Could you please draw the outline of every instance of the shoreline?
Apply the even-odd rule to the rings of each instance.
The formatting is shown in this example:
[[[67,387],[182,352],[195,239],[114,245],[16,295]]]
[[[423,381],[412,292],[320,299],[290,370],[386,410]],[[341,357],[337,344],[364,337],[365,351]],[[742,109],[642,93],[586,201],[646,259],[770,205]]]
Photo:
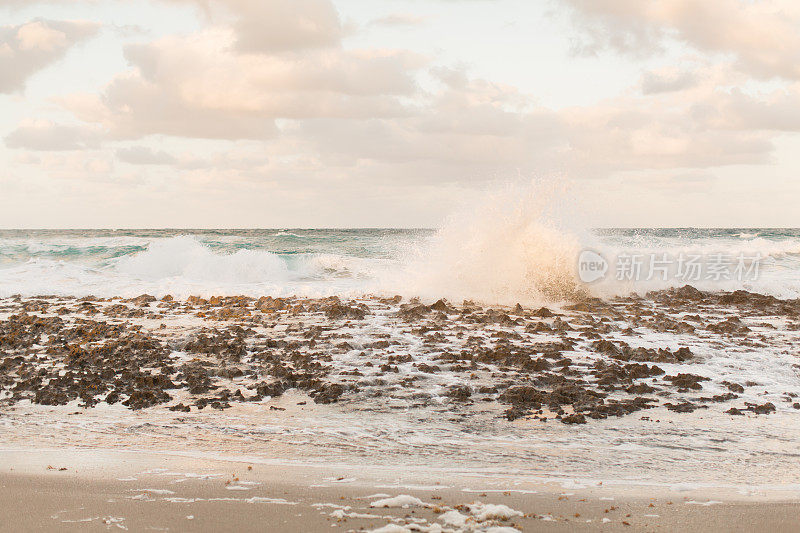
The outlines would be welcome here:
[[[779,500],[721,494],[707,489],[662,492],[638,487],[634,494],[604,483],[586,487],[526,481],[519,478],[415,472],[366,468],[362,464],[351,467],[266,465],[254,462],[182,457],[158,453],[97,450],[43,452],[39,450],[18,451],[9,456],[6,449],[3,456],[10,460],[0,472],[0,511],[11,520],[5,524],[13,529],[83,529],[89,524],[100,528],[142,530],[147,528],[207,531],[222,529],[248,531],[329,531],[334,527],[349,531],[502,531],[502,527],[514,527],[520,531],[611,531],[642,530],[688,531],[746,531],[751,530],[790,531],[800,505],[798,499]],[[446,522],[460,516],[474,518],[459,526]],[[476,519],[489,509],[495,510],[494,518]],[[373,507],[381,499],[396,507]]]
[[[218,297],[178,300],[145,296],[129,299],[39,297],[0,299],[0,346],[3,350],[0,401],[0,489],[17,529],[75,527],[92,523],[101,528],[197,530],[263,529],[264,519],[287,530],[330,531],[332,525],[346,530],[425,531],[658,530],[677,531],[744,531],[756,527],[784,531],[800,505],[794,422],[798,413],[796,332],[800,327],[800,302],[744,292],[706,293],[686,287],[635,297],[535,308],[381,298],[339,299]],[[408,507],[373,508],[372,494],[384,499],[400,498]],[[27,515],[13,503],[12,494],[39,510]]]
[[[513,473],[461,468],[445,468],[429,464],[421,465],[404,465],[402,469],[393,464],[369,464],[353,462],[325,463],[288,459],[271,459],[261,456],[247,456],[227,455],[200,450],[183,450],[79,447],[19,448],[0,446],[4,461],[1,466],[3,474],[27,475],[36,476],[48,471],[57,471],[66,464],[72,465],[66,470],[88,481],[108,480],[108,469],[112,469],[116,475],[125,476],[152,469],[154,463],[232,470],[252,468],[266,475],[270,472],[304,471],[310,476],[329,481],[337,476],[369,483],[385,483],[389,480],[404,479],[400,487],[435,486],[441,482],[431,480],[446,479],[452,484],[464,484],[463,493],[487,492],[473,487],[487,485],[509,486],[508,492],[533,493],[560,495],[570,492],[593,491],[620,498],[636,498],[642,492],[661,499],[721,500],[727,503],[800,503],[800,483],[754,485],[729,483],[679,482],[589,477],[552,473]]]

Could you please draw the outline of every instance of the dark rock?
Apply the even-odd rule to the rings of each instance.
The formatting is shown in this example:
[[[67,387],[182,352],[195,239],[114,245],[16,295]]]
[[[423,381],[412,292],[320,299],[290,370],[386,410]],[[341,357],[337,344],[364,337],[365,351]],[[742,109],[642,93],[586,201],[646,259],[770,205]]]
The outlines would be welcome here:
[[[726,381],[724,381],[721,383],[729,389],[727,390],[729,390],[735,393],[744,393],[745,389],[742,385]]]
[[[674,386],[678,387],[678,391],[695,390],[701,390],[702,388],[699,382],[709,381],[709,378],[689,373],[680,373],[674,376],[666,376],[664,379],[671,382]]]
[[[576,413],[574,414],[568,415],[561,418],[561,422],[565,424],[583,424],[587,423],[585,416],[582,414]]]
[[[457,386],[457,385],[453,386],[447,391],[446,396],[454,400],[459,401],[468,401],[472,394],[472,391],[470,387],[466,385]]]

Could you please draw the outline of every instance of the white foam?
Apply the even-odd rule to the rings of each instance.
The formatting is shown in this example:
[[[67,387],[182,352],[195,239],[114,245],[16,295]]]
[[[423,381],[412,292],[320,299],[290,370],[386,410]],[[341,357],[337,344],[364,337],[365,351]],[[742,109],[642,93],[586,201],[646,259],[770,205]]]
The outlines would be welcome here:
[[[511,518],[524,516],[524,513],[502,504],[485,504],[478,502],[468,506],[471,512],[477,521],[482,522],[489,520],[507,520]]]
[[[430,505],[423,502],[418,498],[408,495],[398,495],[398,496],[382,499],[371,502],[370,506],[374,508],[397,508],[420,507],[427,507]]]

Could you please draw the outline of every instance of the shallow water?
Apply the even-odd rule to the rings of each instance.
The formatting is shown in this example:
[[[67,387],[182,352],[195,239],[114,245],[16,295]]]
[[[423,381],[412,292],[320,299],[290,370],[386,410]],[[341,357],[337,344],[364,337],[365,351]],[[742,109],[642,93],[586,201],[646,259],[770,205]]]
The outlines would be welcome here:
[[[257,458],[261,461],[402,466],[427,465],[432,469],[527,475],[653,484],[734,486],[742,490],[777,486],[794,492],[800,472],[796,443],[800,436],[800,412],[792,406],[792,395],[800,396],[796,356],[800,333],[784,318],[732,307],[703,305],[693,309],[710,325],[728,316],[741,316],[752,332],[740,337],[714,333],[701,326],[692,335],[657,331],[640,322],[634,335],[624,332],[635,309],[647,316],[656,309],[677,320],[686,311],[650,300],[624,300],[616,304],[621,312],[602,335],[605,340],[652,348],[689,347],[696,357],[684,363],[657,363],[669,375],[687,372],[710,378],[699,391],[677,392],[661,379],[645,379],[657,388],[658,407],[571,427],[550,416],[547,422],[525,417],[509,422],[495,394],[474,394],[471,402],[461,403],[446,396],[449,386],[469,383],[476,391],[481,384],[523,383],[536,376],[499,369],[491,364],[464,371],[437,360],[442,353],[469,350],[475,337],[490,347],[513,332],[512,344],[530,347],[562,337],[572,339],[576,345],[563,353],[591,384],[591,364],[607,357],[592,349],[593,314],[551,307],[576,328],[559,334],[528,331],[524,325],[473,322],[451,314],[447,321],[434,317],[410,324],[396,317],[396,308],[370,298],[361,301],[372,310],[363,320],[330,321],[321,313],[257,315],[243,323],[268,339],[299,340],[302,332],[319,325],[326,333],[308,353],[321,354],[333,382],[358,384],[333,405],[318,405],[298,389],[257,403],[236,403],[224,411],[192,409],[191,413],[175,413],[160,405],[133,412],[119,404],[84,409],[77,401],[58,407],[33,405],[26,401],[0,407],[0,425],[3,446],[119,448],[184,451],[210,455]],[[157,315],[124,320],[153,332],[170,347],[177,365],[198,356],[182,352],[181,343],[206,327],[221,329],[242,321],[204,320],[192,307],[160,311],[156,301],[145,308]],[[731,416],[725,410],[748,403],[776,405],[775,414]],[[735,399],[719,403],[704,401],[700,398],[727,392],[724,381],[747,385]],[[60,315],[66,320],[84,320],[82,301],[56,299],[51,311],[65,305],[73,311]],[[662,404],[687,400],[707,406],[691,413],[673,414]],[[409,361],[397,364],[398,373],[378,369],[392,355],[411,356]],[[242,378],[222,382],[225,388],[246,390],[250,380]],[[171,390],[171,403],[194,401],[185,390]],[[420,325],[442,334],[437,343],[425,342]],[[417,364],[440,364],[440,372],[422,371]],[[345,339],[353,346],[349,349],[327,349]],[[7,314],[25,302],[3,302]],[[378,340],[389,342],[386,347],[370,347]],[[629,396],[619,389],[610,396],[623,398]],[[97,302],[100,310],[117,302]],[[100,313],[94,318],[119,322]],[[44,356],[45,346],[33,347]],[[402,383],[414,377],[413,387]]]

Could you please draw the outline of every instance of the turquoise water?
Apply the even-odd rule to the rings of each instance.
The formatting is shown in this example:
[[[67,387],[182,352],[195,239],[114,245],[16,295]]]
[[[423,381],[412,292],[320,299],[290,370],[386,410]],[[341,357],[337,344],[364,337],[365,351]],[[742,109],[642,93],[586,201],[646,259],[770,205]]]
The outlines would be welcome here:
[[[744,252],[764,257],[761,278],[741,287],[791,298],[800,295],[800,229],[738,228],[714,229],[603,229],[572,235],[542,237],[530,228],[515,228],[507,233],[480,235],[480,231],[451,231],[391,229],[278,229],[214,230],[159,229],[137,230],[0,230],[0,294],[134,295],[144,293],[186,295],[195,293],[292,294],[310,295],[382,293],[420,294],[434,297],[439,290],[443,295],[509,301],[530,299],[538,279],[533,271],[540,268],[574,269],[571,257],[586,246],[610,255],[632,250],[675,254],[698,249],[704,254]],[[730,283],[718,288],[738,288]]]
[[[52,258],[68,260],[88,258],[101,261],[146,251],[149,244],[157,240],[189,235],[216,253],[229,254],[242,249],[263,250],[282,255],[331,253],[360,257],[390,258],[396,245],[422,239],[432,234],[434,230],[378,229],[234,229],[230,230],[149,229],[145,230],[0,230],[0,260],[7,262],[17,262],[35,258]]]

